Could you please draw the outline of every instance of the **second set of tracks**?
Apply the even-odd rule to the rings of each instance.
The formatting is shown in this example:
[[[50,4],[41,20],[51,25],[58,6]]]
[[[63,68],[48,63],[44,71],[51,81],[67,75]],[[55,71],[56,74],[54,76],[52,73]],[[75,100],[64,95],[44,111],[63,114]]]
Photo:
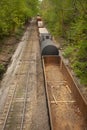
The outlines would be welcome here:
[[[20,60],[18,70],[16,74],[15,75],[14,79],[10,88],[9,87],[9,92],[7,98],[6,103],[4,108],[2,117],[0,121],[1,127],[0,125],[0,130],[22,130],[26,129],[27,130],[27,125],[30,120],[30,117],[26,114],[30,112],[30,107],[28,106],[28,102],[31,102],[31,100],[29,96],[30,91],[29,90],[31,86],[32,88],[30,89],[34,89],[33,87],[35,86],[36,82],[36,53],[33,47],[34,45],[33,39],[32,38],[32,34],[34,30],[33,31],[32,26],[29,31],[31,32],[29,37],[30,39],[29,45],[28,43],[25,48],[26,51],[23,52],[23,55],[21,59]]]
[[[49,125],[47,113],[46,103],[44,86],[43,73],[42,69],[40,53],[39,42],[38,38],[36,25],[32,23],[29,27],[28,29],[29,33],[29,38],[23,50],[23,52],[20,59],[18,63],[17,70],[12,78],[11,76],[10,79],[10,85],[6,99],[4,107],[0,115],[0,130],[41,130],[41,126],[42,128],[42,130],[49,130]],[[39,88],[40,86],[40,90]],[[41,120],[41,124],[40,122]]]

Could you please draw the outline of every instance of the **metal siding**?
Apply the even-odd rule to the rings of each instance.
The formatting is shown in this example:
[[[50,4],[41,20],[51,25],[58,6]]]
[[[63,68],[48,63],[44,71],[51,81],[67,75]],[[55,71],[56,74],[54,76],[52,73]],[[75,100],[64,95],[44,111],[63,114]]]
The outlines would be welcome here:
[[[50,39],[46,39],[46,40],[41,42],[41,54],[44,55],[58,55],[59,54],[58,49]]]

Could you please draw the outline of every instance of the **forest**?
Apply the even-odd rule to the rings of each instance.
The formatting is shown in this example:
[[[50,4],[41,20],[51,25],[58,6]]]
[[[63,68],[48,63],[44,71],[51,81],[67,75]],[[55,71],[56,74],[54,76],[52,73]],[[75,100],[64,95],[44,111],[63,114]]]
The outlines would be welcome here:
[[[4,37],[2,36],[7,36],[15,32],[21,27],[22,27],[25,22],[28,22],[26,21],[37,14],[37,10],[38,0],[32,0],[34,1],[30,0],[0,0],[0,38]]]
[[[32,17],[36,16],[38,11],[38,0],[0,0],[0,54],[1,57],[0,62],[1,60],[0,65],[0,79],[1,79],[4,72],[5,72],[6,68],[7,65],[4,65],[3,63],[4,59],[3,58],[2,60],[2,55],[8,55],[12,52],[12,51],[14,47],[14,44],[12,48],[12,49],[8,48],[6,48],[10,51],[6,52],[4,45],[5,46],[7,46],[3,44],[6,44],[7,39],[11,39],[11,37],[14,37],[14,39],[19,40],[20,40],[20,38],[24,32],[24,30]],[[5,53],[4,52],[6,53],[8,54],[3,54]],[[2,54],[1,56],[1,52]],[[7,64],[6,62],[5,64]],[[8,57],[7,58],[8,60]]]
[[[64,42],[60,44],[63,49],[63,55],[64,57],[69,59],[69,62],[71,67],[74,71],[76,76],[79,78],[81,83],[85,85],[87,85],[87,0],[50,0],[43,0],[41,3],[40,10],[41,10],[40,12],[44,20],[45,24],[52,34],[53,35],[54,35],[56,39],[60,38],[64,39]]]

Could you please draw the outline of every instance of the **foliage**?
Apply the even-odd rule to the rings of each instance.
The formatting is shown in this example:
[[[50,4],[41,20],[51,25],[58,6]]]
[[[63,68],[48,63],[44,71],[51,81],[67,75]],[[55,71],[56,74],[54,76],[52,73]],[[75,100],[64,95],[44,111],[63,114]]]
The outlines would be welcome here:
[[[87,0],[51,0],[43,0],[41,6],[42,11],[41,12],[42,16],[45,21],[45,23],[48,28],[55,37],[59,37],[59,36],[64,38],[67,41],[66,48],[64,44],[65,49],[63,55],[68,58],[69,58],[71,64],[76,74],[80,79],[82,83],[87,85],[87,49]],[[46,3],[46,7],[45,5]]]
[[[67,46],[63,54],[63,55],[65,58],[69,58],[70,57],[72,53],[74,48],[70,46]]]
[[[77,62],[73,63],[73,67],[76,74],[77,77],[78,75],[79,79],[80,77],[81,83],[84,83],[86,86],[87,82],[87,60],[86,62],[82,62],[76,61]]]
[[[5,68],[3,64],[0,64],[0,80],[2,76],[2,75],[5,71]]]
[[[37,10],[38,0],[32,0],[34,1],[30,0],[0,0],[0,37],[3,37],[3,35],[8,35],[13,33],[24,24],[27,20],[28,19],[35,15],[37,12]]]

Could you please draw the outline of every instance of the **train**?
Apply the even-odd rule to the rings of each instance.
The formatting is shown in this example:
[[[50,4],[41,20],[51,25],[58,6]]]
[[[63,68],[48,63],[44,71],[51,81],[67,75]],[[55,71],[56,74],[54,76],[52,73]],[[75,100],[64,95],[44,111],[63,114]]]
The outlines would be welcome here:
[[[51,35],[47,29],[45,27],[43,23],[42,18],[38,17],[37,18],[37,24],[39,37],[41,52],[41,58],[43,70],[44,80],[46,95],[48,110],[50,126],[51,126],[51,130],[65,129],[66,127],[69,129],[81,129],[81,124],[79,123],[82,119],[82,118],[87,120],[87,104],[84,99],[84,98],[79,89],[72,75],[64,62],[62,57],[59,52],[59,50],[55,44],[54,45],[54,41]],[[84,127],[86,130],[87,126],[87,125],[85,126],[85,122],[80,122],[86,127]],[[83,115],[79,116],[79,120],[78,120],[78,116],[80,112]],[[75,118],[78,122],[74,122]],[[74,123],[74,128],[73,125],[73,121]],[[67,119],[67,115],[69,115],[68,117]],[[39,23],[40,21],[41,23],[41,24]],[[73,114],[73,119],[72,117]],[[78,109],[76,109],[77,107]],[[79,109],[79,111],[77,110]]]
[[[37,22],[39,37],[41,50],[41,54],[42,56],[49,55],[57,55],[58,57],[59,53],[59,50],[55,44],[54,45],[53,39],[51,35],[47,29],[45,28],[41,17],[39,16],[37,16]]]

